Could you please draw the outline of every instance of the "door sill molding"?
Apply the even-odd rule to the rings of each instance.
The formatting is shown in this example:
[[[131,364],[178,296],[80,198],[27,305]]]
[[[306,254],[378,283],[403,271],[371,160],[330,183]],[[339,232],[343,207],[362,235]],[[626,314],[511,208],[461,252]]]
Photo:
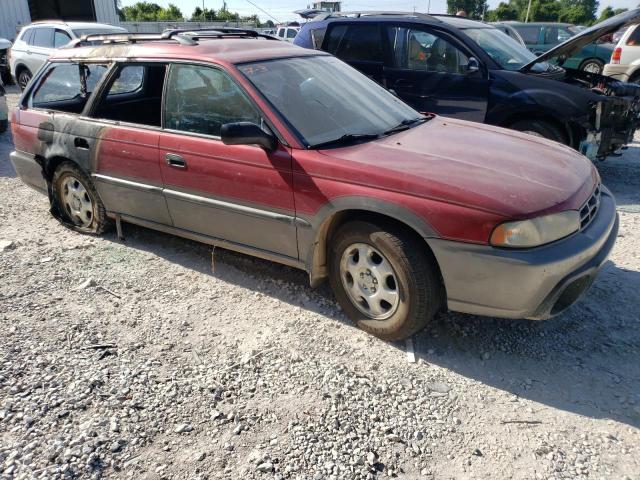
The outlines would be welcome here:
[[[202,243],[218,247],[267,260],[286,265],[295,268],[307,271],[305,263],[295,258],[261,249],[203,234],[198,233],[188,230],[178,228],[128,215],[124,214],[120,214],[120,220],[133,224],[196,241]],[[107,216],[111,218],[115,218],[117,212],[107,212]]]

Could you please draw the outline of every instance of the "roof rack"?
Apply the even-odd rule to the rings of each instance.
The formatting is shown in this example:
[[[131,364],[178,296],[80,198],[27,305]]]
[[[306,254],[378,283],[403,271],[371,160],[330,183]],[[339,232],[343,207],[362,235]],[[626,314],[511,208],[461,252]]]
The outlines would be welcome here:
[[[160,34],[136,33],[87,34],[78,39],[73,40],[63,48],[74,48],[85,45],[89,42],[100,42],[103,44],[121,44],[160,41],[174,41],[182,45],[197,45],[199,39],[225,38],[263,38],[276,41],[276,37],[259,33],[252,30],[228,28],[217,28],[215,29],[176,29],[166,30]]]
[[[433,15],[417,12],[393,11],[346,11],[342,12],[330,12],[322,13],[312,18],[312,21],[319,21],[331,18],[354,16],[355,18],[359,18],[369,16],[409,16],[427,20],[432,20],[439,21]]]

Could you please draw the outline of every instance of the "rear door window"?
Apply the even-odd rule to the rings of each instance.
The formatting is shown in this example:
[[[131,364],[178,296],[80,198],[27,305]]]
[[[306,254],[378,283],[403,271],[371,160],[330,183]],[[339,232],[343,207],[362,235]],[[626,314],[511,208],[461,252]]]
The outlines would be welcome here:
[[[37,28],[36,27],[33,41],[33,45],[38,47],[47,48],[53,48],[54,30],[53,28],[45,27]]]
[[[101,119],[157,127],[161,127],[162,97],[167,66],[163,64],[133,64],[120,65],[115,74],[111,78],[93,112],[92,116]]]
[[[295,38],[297,34],[297,30],[295,29],[287,29],[287,38],[291,39]]]
[[[166,92],[165,117],[165,128],[169,129],[219,137],[222,125],[228,123],[243,122],[261,123],[261,115],[246,95],[230,76],[218,68],[195,65],[176,65],[171,66]]]
[[[28,44],[28,45],[32,45],[33,43],[34,29],[28,29],[26,30],[25,30],[21,38],[21,40]]]
[[[528,45],[534,45],[539,43],[539,39],[540,27],[538,26],[519,26],[515,27],[518,32],[524,41]]]
[[[44,75],[35,89],[30,102],[31,107],[78,114],[82,112],[90,96],[107,70],[107,66],[102,64],[70,64],[65,63],[52,66]]]
[[[367,24],[349,25],[338,25],[329,31],[329,35],[326,41],[326,50],[330,53],[346,61],[358,61],[383,62],[383,57],[381,33],[380,28],[378,24],[368,23]]]

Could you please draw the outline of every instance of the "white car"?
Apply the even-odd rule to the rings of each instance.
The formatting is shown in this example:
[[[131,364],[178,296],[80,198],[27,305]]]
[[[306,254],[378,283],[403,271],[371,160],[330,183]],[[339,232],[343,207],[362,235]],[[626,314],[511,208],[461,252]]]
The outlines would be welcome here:
[[[632,25],[623,32],[616,45],[612,54],[610,62],[604,68],[603,75],[612,77],[625,82],[640,83],[640,24]]]
[[[10,51],[10,68],[11,74],[21,88],[25,88],[33,76],[46,61],[50,54],[55,50],[67,44],[72,40],[89,34],[112,33],[125,33],[126,29],[106,24],[79,22],[45,21],[47,22],[35,22],[23,28],[18,35]]]
[[[276,36],[281,39],[286,41],[292,43],[300,29],[300,26],[286,26],[282,27],[278,27]]]

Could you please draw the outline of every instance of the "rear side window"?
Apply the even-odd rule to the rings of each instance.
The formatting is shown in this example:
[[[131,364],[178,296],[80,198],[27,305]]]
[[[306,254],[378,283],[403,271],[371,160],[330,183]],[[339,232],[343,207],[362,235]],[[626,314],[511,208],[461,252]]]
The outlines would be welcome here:
[[[261,120],[260,114],[237,84],[224,72],[217,68],[193,65],[172,65],[170,72],[166,92],[165,119],[165,127],[169,129],[196,133],[219,137],[221,128],[225,124],[245,121],[260,124]]]
[[[376,24],[360,24],[358,25],[339,25],[330,30],[326,50],[339,58],[344,60],[361,61],[383,62],[383,56],[381,46],[381,35],[379,26]]]
[[[626,44],[626,45],[631,46],[636,46],[640,45],[640,29],[636,26],[633,30],[627,39]]]
[[[297,30],[293,29],[287,29],[287,38],[295,38],[297,34]]]
[[[49,48],[53,48],[54,42],[54,28],[43,27],[41,28],[36,28],[33,41],[33,45],[38,47]]]
[[[82,112],[91,94],[100,80],[104,75],[107,69],[107,65],[67,64],[60,64],[52,67],[47,71],[34,91],[30,104],[32,107],[78,114]]]
[[[538,44],[539,38],[540,27],[536,26],[517,26],[519,27],[514,27],[518,32],[526,44]]]
[[[278,29],[277,35],[282,38],[284,38],[285,34],[285,29],[283,28],[279,28],[281,29]]]

